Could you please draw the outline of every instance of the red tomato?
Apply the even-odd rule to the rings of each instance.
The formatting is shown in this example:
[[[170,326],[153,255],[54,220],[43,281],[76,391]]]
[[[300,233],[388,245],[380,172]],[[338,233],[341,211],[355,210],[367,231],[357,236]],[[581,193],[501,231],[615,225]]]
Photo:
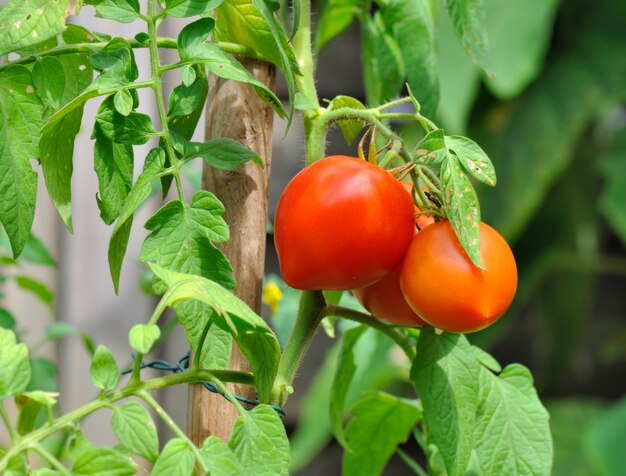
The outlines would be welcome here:
[[[358,300],[374,317],[387,322],[403,326],[413,326],[420,327],[426,324],[411,308],[406,301],[402,292],[400,285],[400,278],[402,263],[394,269],[394,270],[379,281],[367,287],[353,290],[353,293]]]
[[[459,242],[448,220],[430,225],[415,236],[406,254],[402,268],[400,282],[403,293],[410,306],[423,320],[440,329],[452,332],[472,332],[485,328],[497,320],[506,310],[513,300],[517,285],[517,272],[514,257],[507,243],[498,232],[484,223],[480,223],[480,252],[485,270],[480,269],[474,266]]]
[[[390,323],[405,326],[422,326],[426,324],[409,306],[405,299],[400,286],[400,275],[402,267],[402,262],[394,270],[379,281],[367,287],[356,289],[352,292],[358,300],[373,316]],[[414,205],[415,220],[422,229],[435,221],[431,215],[418,215],[421,210]],[[405,189],[411,194],[413,186],[412,182],[401,182]],[[417,228],[414,228],[414,234],[418,234]]]
[[[305,168],[288,183],[279,201],[274,222],[274,235],[282,277],[292,287],[305,290],[347,290],[367,286],[381,279],[399,264],[413,236],[414,216],[412,201],[401,184],[386,171],[361,159],[343,156],[332,156],[320,160]]]

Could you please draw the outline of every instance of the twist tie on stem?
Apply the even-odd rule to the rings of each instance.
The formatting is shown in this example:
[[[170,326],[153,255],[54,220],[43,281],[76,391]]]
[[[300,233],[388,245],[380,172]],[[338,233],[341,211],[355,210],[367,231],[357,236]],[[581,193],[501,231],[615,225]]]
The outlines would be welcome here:
[[[188,351],[175,365],[161,359],[156,359],[149,362],[141,362],[141,369],[148,368],[175,373],[185,372],[189,368],[190,354]],[[251,410],[261,403],[257,400],[252,400],[239,395],[233,394],[234,398],[241,403],[246,410]],[[229,397],[220,391],[216,385],[211,382],[195,382],[202,385],[209,391],[220,395],[230,402]],[[268,404],[268,406],[272,408],[282,417],[286,416],[285,411],[279,406]],[[122,375],[131,373],[133,369],[128,369],[121,372]],[[137,356],[132,354],[133,361]]]

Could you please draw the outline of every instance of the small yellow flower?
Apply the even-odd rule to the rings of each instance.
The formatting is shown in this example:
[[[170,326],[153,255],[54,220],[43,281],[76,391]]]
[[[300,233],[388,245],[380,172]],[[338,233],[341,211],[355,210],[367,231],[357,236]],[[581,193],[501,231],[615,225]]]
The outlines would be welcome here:
[[[275,282],[271,282],[266,283],[263,289],[262,298],[262,302],[266,304],[270,307],[272,314],[276,313],[278,309],[278,303],[282,300],[283,296],[282,292]]]

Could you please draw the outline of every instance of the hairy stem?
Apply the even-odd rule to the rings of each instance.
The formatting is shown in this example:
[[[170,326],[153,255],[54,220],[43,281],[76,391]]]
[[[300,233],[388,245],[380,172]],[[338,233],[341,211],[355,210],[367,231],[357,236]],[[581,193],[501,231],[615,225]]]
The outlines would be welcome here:
[[[274,391],[272,397],[272,403],[282,407],[291,391],[291,386],[297,370],[325,313],[326,305],[324,297],[321,291],[304,291],[301,297],[297,318],[280,360],[277,376],[274,385]]]
[[[156,0],[148,0],[148,14],[147,25],[148,25],[150,60],[152,79],[154,81],[153,85],[159,118],[161,124],[162,136],[170,164],[174,166],[179,162],[174,151],[171,141],[161,82],[161,74],[162,74],[159,55],[159,46],[157,40],[157,27]],[[182,181],[178,172],[174,174],[178,194],[181,201],[185,203]]]
[[[130,384],[121,389],[107,393],[98,399],[94,400],[79,408],[60,417],[52,422],[47,423],[37,430],[25,435],[11,447],[0,461],[0,474],[3,474],[11,458],[62,429],[70,426],[96,411],[109,406],[114,403],[142,392],[153,391],[180,384],[213,381],[222,392],[223,382],[231,382],[254,386],[255,382],[253,375],[245,372],[214,370],[196,370],[183,372],[140,382],[134,386]]]
[[[204,474],[208,473],[209,469],[197,446],[190,440],[185,433],[173,420],[170,416],[147,391],[140,391],[136,395],[143,400],[146,404],[152,408],[159,417],[173,432],[177,437],[186,441],[189,447],[192,451]]]

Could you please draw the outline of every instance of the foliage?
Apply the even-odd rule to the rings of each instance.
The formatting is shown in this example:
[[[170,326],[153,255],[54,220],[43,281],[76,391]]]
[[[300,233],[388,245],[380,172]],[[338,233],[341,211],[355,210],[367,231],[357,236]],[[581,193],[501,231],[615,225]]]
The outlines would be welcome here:
[[[92,354],[91,379],[100,395],[84,406],[60,416],[55,409],[57,395],[42,376],[54,374],[21,342],[15,320],[5,309],[0,314],[0,416],[10,435],[9,445],[1,451],[0,473],[25,474],[35,453],[41,466],[32,474],[135,474],[135,455],[153,464],[152,474],[283,474],[307,462],[302,446],[320,447],[332,432],[344,448],[343,469],[346,474],[379,475],[396,452],[420,475],[424,459],[431,474],[551,474],[553,446],[548,413],[540,402],[529,369],[519,364],[501,365],[476,344],[489,342],[489,333],[468,339],[464,335],[395,327],[338,300],[350,298],[313,291],[286,290],[275,311],[297,313],[290,338],[281,340],[256,312],[232,293],[236,285],[230,264],[218,245],[231,238],[219,197],[202,189],[188,199],[182,187],[183,167],[199,157],[205,166],[231,172],[250,162],[265,166],[262,158],[228,137],[193,143],[192,138],[208,95],[207,73],[248,85],[279,115],[291,122],[296,108],[302,112],[307,162],[323,158],[328,129],[338,123],[348,143],[369,135],[373,161],[379,141],[385,146],[377,159],[380,167],[404,166],[415,186],[414,200],[422,211],[449,219],[467,255],[479,267],[480,213],[517,243],[524,263],[536,264],[538,275],[521,281],[522,299],[553,269],[547,244],[536,249],[529,228],[551,210],[543,204],[551,193],[563,208],[568,198],[558,188],[560,179],[580,186],[580,178],[565,172],[577,163],[573,149],[584,130],[604,109],[624,101],[624,57],[614,43],[621,44],[623,4],[608,0],[587,12],[589,19],[544,71],[540,68],[558,2],[538,2],[537,9],[524,8],[514,26],[502,21],[502,6],[491,0],[403,1],[327,0],[322,8],[313,43],[317,53],[356,19],[361,27],[365,101],[340,95],[321,108],[315,89],[309,0],[294,1],[292,28],[278,17],[279,2],[259,0],[148,0],[146,8],[136,0],[85,0],[100,18],[123,23],[143,22],[146,31],[129,40],[66,24],[70,2],[58,1],[53,9],[33,1],[10,1],[0,11],[0,56],[0,111],[7,120],[0,121],[0,218],[12,253],[2,261],[14,267],[18,256],[49,266],[54,262],[30,233],[36,206],[37,174],[30,161],[38,160],[48,193],[67,229],[72,230],[73,147],[87,101],[101,101],[91,128],[98,187],[96,198],[102,220],[112,227],[108,256],[113,284],[117,292],[134,216],[159,184],[164,198],[173,183],[176,194],[148,220],[140,259],[152,269],[152,287],[162,297],[151,317],[131,328],[128,344],[136,353],[128,381],[109,350],[85,339]],[[205,382],[235,405],[239,415],[228,443],[211,436],[196,447],[150,395],[155,390],[188,382]],[[309,419],[290,444],[278,411],[292,391],[294,375],[318,325],[339,338],[308,399],[325,402]],[[591,407],[583,439],[570,443],[585,450],[583,465],[606,475],[624,466],[614,445],[624,413],[621,403],[607,411]],[[174,308],[196,358],[171,376],[142,379],[142,361],[165,337],[159,325],[164,310]],[[609,178],[598,205],[612,230],[625,240],[618,159],[624,140],[610,140],[598,170]],[[274,63],[282,70],[289,95],[288,107],[232,55],[241,54]],[[79,429],[84,417],[105,409],[111,410],[111,425],[119,444],[112,448],[94,447]],[[244,407],[225,385],[227,381],[253,386],[259,394],[252,410]],[[52,295],[44,284],[17,273],[15,283],[52,307]],[[232,341],[250,361],[252,372],[226,371]],[[158,37],[159,26],[170,16],[187,22],[176,39]],[[154,91],[159,121],[140,111],[138,89]],[[169,70],[180,70],[181,80],[166,101],[160,77]],[[544,313],[557,307],[547,294],[561,296],[567,291],[551,283],[539,303]],[[152,146],[135,181],[135,146],[151,141]],[[134,56],[138,47],[149,50],[150,71],[140,76]],[[171,428],[175,438],[159,443],[154,415]],[[46,329],[50,340],[76,331],[58,324]],[[162,65],[161,48],[176,49],[179,60]],[[66,437],[57,452],[50,449],[48,440],[54,434]],[[398,447],[411,440],[422,453],[411,456]],[[388,391],[391,380],[410,390],[397,397]],[[16,420],[6,410],[7,398],[18,402]],[[579,223],[557,218],[574,235]],[[404,355],[395,363],[386,358],[392,349]],[[525,43],[513,53],[504,39]],[[459,134],[469,129],[480,144]],[[451,131],[443,131],[432,119],[439,118]],[[556,456],[567,450],[556,440]],[[394,126],[400,121],[406,126],[401,135]],[[543,338],[557,340],[553,328]],[[531,137],[520,142],[520,129]]]

